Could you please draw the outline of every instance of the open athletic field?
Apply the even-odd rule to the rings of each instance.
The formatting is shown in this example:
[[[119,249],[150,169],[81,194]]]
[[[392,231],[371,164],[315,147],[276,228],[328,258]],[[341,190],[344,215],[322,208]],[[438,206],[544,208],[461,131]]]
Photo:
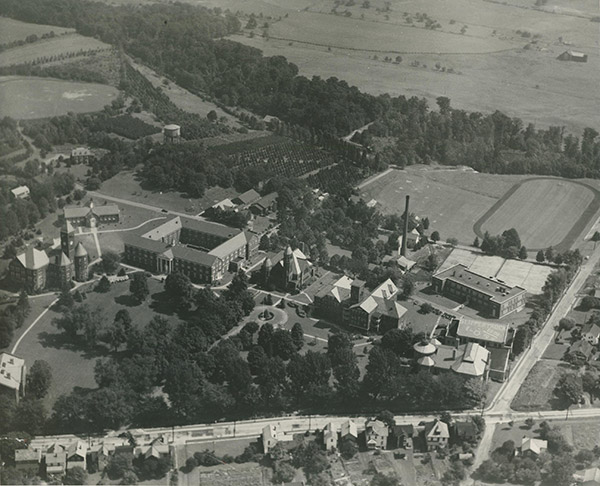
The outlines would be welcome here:
[[[117,97],[119,90],[110,86],[92,83],[73,82],[46,78],[7,76],[0,76],[0,100],[3,116],[9,116],[15,119],[27,119],[42,118],[63,115],[69,112],[82,113],[99,111]]]
[[[511,176],[479,174],[469,169],[465,170],[446,168],[433,169],[427,166],[412,166],[402,170],[393,170],[384,177],[377,179],[363,187],[360,193],[365,200],[376,199],[380,204],[380,209],[387,214],[402,214],[404,210],[405,198],[407,194],[411,196],[410,211],[421,217],[427,216],[430,221],[430,231],[438,230],[443,241],[452,236],[465,244],[471,244],[476,236],[473,230],[473,224],[485,214],[507,190],[519,180],[519,176]]]
[[[53,32],[57,35],[68,32],[75,32],[75,30],[70,28],[48,25],[34,24],[22,22],[4,17],[0,17],[0,44],[9,43],[15,41],[24,41],[28,36],[33,35],[41,36],[48,33]]]
[[[340,5],[333,14],[334,0],[286,2],[282,0],[250,0],[243,2],[228,0],[202,0],[201,3],[226,8],[224,4],[235,3],[231,9],[274,17],[269,21],[268,37],[262,37],[263,21],[250,37],[248,29],[231,39],[262,49],[265,55],[283,55],[299,67],[301,74],[326,78],[334,76],[371,93],[426,97],[434,106],[436,96],[448,96],[455,107],[475,111],[492,112],[498,109],[506,113],[543,126],[558,125],[580,132],[587,126],[596,126],[596,105],[600,98],[600,86],[596,80],[600,59],[597,53],[597,24],[589,20],[598,13],[598,4],[590,0],[555,0],[540,9],[534,7],[534,1],[518,0],[511,2],[472,0],[457,0],[449,3],[436,0],[391,0],[389,11],[385,11],[384,0],[370,0],[371,8],[361,8],[363,1],[356,1],[354,6]],[[590,56],[586,64],[557,61],[557,56],[568,49],[581,50]],[[426,22],[418,20],[425,13],[436,25],[436,29],[426,28]],[[398,54],[403,58],[400,63],[393,62]]]
[[[558,179],[534,178],[525,181],[509,190],[475,225],[475,232],[481,237],[485,231],[495,234],[499,234],[506,229],[513,227],[517,230],[524,245],[531,250],[552,246],[562,250],[570,248],[577,238],[600,208],[600,191],[582,183]]]
[[[407,194],[411,196],[410,211],[421,217],[428,217],[430,221],[430,232],[437,230],[444,241],[451,237],[457,238],[461,244],[471,245],[476,235],[481,239],[486,230],[495,235],[513,227],[517,229],[524,245],[531,251],[551,246],[560,251],[570,249],[580,237],[584,237],[594,223],[600,210],[600,191],[586,182],[544,177],[536,177],[481,174],[467,168],[432,167],[428,166],[410,166],[403,170],[390,170],[384,177],[374,178],[359,189],[364,200],[376,199],[382,212],[402,214],[404,210],[404,199]]]

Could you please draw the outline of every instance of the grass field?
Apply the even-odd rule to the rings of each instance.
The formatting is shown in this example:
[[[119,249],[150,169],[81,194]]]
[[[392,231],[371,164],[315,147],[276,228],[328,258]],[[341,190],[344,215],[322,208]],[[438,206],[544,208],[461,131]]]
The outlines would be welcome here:
[[[49,310],[30,332],[22,340],[15,354],[20,357],[24,358],[29,367],[36,359],[46,360],[52,368],[53,378],[51,387],[45,402],[49,409],[60,395],[70,393],[74,386],[96,388],[93,371],[95,360],[108,355],[104,347],[90,350],[77,343],[73,343],[65,339],[61,331],[52,325],[52,319],[60,315],[53,310]],[[112,284],[110,291],[104,294],[91,291],[84,302],[92,308],[98,307],[105,312],[105,323],[112,322],[116,313],[122,309],[128,310],[135,326],[142,327],[146,325],[156,313],[150,308],[150,298],[145,304],[133,306],[127,298],[129,286],[128,282]],[[163,291],[163,285],[152,278],[147,281],[152,295]],[[92,289],[94,284],[90,284],[86,289]],[[176,321],[173,317],[164,316],[171,320]]]
[[[49,25],[35,24],[27,23],[3,17],[0,17],[0,44],[3,44],[15,41],[25,40],[26,36],[35,35],[39,37],[52,31],[57,35],[67,32],[74,33],[74,29]]]
[[[0,66],[7,66],[31,62],[43,57],[57,56],[63,54],[76,53],[82,50],[110,49],[111,46],[91,37],[87,37],[76,34],[67,35],[41,40],[37,42],[9,49],[0,53]]]
[[[84,83],[65,81],[46,78],[3,76],[0,79],[0,98],[2,102],[3,116],[9,116],[15,119],[29,119],[42,118],[63,115],[69,112],[81,113],[98,111],[117,97],[118,91],[115,87],[91,83]]]
[[[465,244],[471,244],[476,235],[473,231],[473,223],[483,216],[488,209],[494,205],[498,198],[512,186],[517,179],[513,176],[491,175],[459,170],[433,170],[425,166],[411,166],[404,170],[395,170],[383,177],[374,181],[361,189],[361,196],[367,200],[374,198],[381,204],[380,209],[387,214],[395,213],[400,214],[404,211],[404,199],[407,194],[411,196],[410,211],[422,217],[428,216],[431,224],[430,231],[437,230],[443,241],[452,236]],[[493,188],[494,197],[485,194],[488,187]],[[460,186],[454,186],[454,180],[461,180]],[[447,176],[452,178],[446,180]]]
[[[538,361],[533,368],[522,385],[511,405],[511,408],[518,411],[529,411],[565,409],[564,404],[552,394],[557,382],[565,371],[568,365],[564,364],[559,364],[554,361]]]
[[[414,95],[427,98],[434,106],[436,96],[448,96],[455,107],[477,111],[492,112],[497,109],[543,126],[564,125],[577,132],[596,124],[595,106],[600,98],[600,88],[594,76],[600,66],[600,59],[597,55],[597,26],[588,19],[598,10],[588,2],[579,6],[585,9],[585,16],[574,16],[560,9],[569,6],[562,0],[546,5],[549,10],[559,3],[558,9],[552,14],[532,8],[473,0],[458,0],[450,4],[433,0],[414,2],[391,1],[391,11],[377,13],[384,1],[371,1],[371,9],[363,9],[359,0],[354,7],[338,7],[339,16],[331,15],[333,0],[313,1],[304,12],[303,6],[276,0],[268,1],[237,2],[235,9],[278,17],[284,10],[288,17],[271,23],[268,39],[260,36],[262,29],[258,28],[252,39],[246,34],[231,36],[235,40],[259,48],[267,55],[283,55],[299,67],[301,74],[326,78],[334,76],[373,94]],[[556,61],[556,56],[570,48],[583,51],[590,55],[587,65]],[[441,25],[435,32],[416,21],[416,12],[426,13]],[[384,62],[385,56],[396,57],[395,51],[404,58],[400,64]],[[447,69],[445,73],[434,69],[436,62]],[[527,31],[531,37],[522,37],[521,31]],[[407,16],[413,19],[412,27],[406,21]],[[461,75],[447,73],[450,68]],[[416,60],[420,67],[411,66]],[[466,26],[465,34],[459,33]]]
[[[232,188],[213,187],[207,190],[202,198],[189,198],[183,197],[179,192],[158,192],[142,189],[134,171],[123,171],[119,175],[105,181],[100,188],[99,192],[115,197],[126,198],[132,201],[151,205],[170,210],[193,214],[197,214],[201,212],[205,209],[226,198],[230,198],[235,196],[239,193]]]
[[[568,250],[600,207],[597,191],[588,186],[564,180],[539,178],[525,181],[505,196],[476,223],[476,230],[480,237],[485,230],[493,234],[499,234],[506,229],[513,227],[518,231],[522,242],[528,249],[554,247]]]

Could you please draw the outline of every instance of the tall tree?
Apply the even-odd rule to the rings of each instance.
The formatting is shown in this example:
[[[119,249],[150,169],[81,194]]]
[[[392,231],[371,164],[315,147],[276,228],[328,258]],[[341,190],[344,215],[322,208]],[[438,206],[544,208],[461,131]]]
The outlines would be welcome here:
[[[291,337],[295,347],[298,352],[304,345],[304,334],[302,326],[300,323],[296,322],[293,326],[291,330]]]
[[[149,293],[148,280],[145,273],[140,272],[134,274],[131,280],[130,285],[130,292],[135,299],[139,302],[143,302],[148,297]]]
[[[52,371],[50,366],[45,360],[36,360],[33,364],[27,375],[27,393],[38,399],[44,398],[50,387],[52,379]]]
[[[190,280],[186,275],[178,272],[173,272],[166,277],[165,284],[165,292],[175,304],[176,308],[186,310],[190,308],[193,302],[194,293],[194,289]]]
[[[272,357],[274,352],[273,345],[273,338],[274,330],[273,326],[269,323],[264,323],[261,327],[258,334],[258,345],[263,348],[267,356]]]

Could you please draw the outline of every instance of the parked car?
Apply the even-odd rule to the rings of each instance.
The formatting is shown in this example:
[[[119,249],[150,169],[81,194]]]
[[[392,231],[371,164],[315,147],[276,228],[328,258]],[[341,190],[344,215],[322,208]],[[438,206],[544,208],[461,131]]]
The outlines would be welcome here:
[[[306,313],[301,307],[297,307],[296,310],[297,315],[300,317],[306,317]]]
[[[297,304],[291,301],[289,301],[288,300],[287,305],[292,308],[296,308],[297,306]]]

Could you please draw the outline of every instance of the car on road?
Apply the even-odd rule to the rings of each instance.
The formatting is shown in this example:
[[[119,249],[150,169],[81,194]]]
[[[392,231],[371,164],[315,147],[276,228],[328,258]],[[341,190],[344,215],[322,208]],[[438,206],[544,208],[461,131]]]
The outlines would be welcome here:
[[[297,307],[296,310],[297,315],[300,317],[306,317],[306,313],[301,307]]]
[[[291,301],[289,301],[288,300],[287,305],[292,308],[296,308],[297,306],[297,304]]]

